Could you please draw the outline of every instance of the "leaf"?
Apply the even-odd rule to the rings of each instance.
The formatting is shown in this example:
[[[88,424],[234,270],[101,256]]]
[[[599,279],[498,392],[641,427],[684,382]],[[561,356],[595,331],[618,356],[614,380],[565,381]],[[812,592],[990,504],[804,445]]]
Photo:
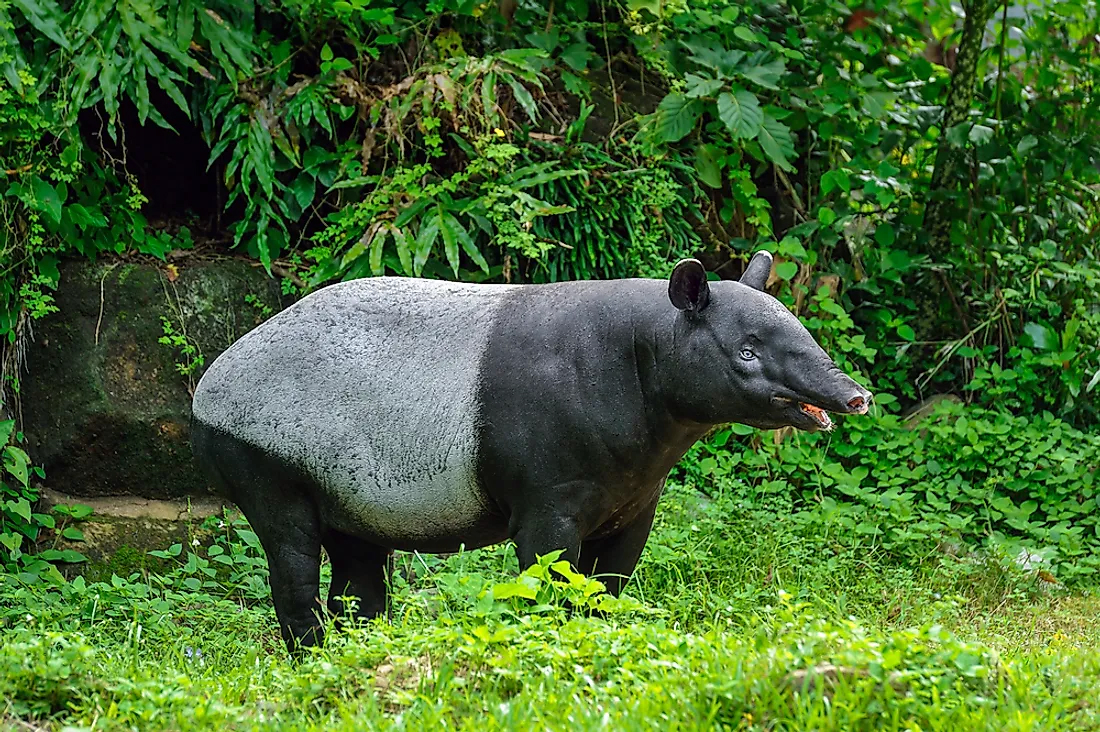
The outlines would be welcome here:
[[[66,539],[74,541],[84,541],[85,537],[82,531],[74,527],[67,527],[62,532],[62,536]]]
[[[666,143],[679,141],[693,130],[702,110],[701,105],[698,100],[689,100],[683,94],[671,93],[661,101],[656,112],[656,134],[659,140]]]
[[[1016,148],[1016,153],[1021,156],[1038,146],[1038,139],[1032,135],[1028,135],[1021,139]]]
[[[976,124],[970,130],[968,137],[970,142],[977,146],[985,144],[992,140],[994,132],[992,128],[984,125]]]
[[[755,138],[759,134],[764,117],[764,113],[756,96],[743,88],[737,88],[731,93],[724,93],[719,96],[718,101],[719,117],[735,138],[748,139]]]
[[[720,79],[712,79],[688,73],[686,76],[687,88],[684,95],[692,99],[711,96],[723,88],[726,82]]]
[[[414,275],[419,276],[421,274],[437,238],[440,230],[438,218],[434,218],[430,221],[422,224],[417,236],[414,263]]]
[[[591,47],[587,41],[582,41],[572,44],[564,49],[560,55],[561,60],[576,71],[581,72],[585,70],[589,60],[592,56]]]
[[[15,420],[5,420],[0,422],[0,446],[6,445],[11,438],[15,427]]]
[[[790,129],[784,124],[773,118],[765,112],[758,139],[766,155],[777,165],[784,170],[793,171],[794,167],[789,163],[789,159],[795,156],[794,144]]]
[[[743,41],[750,43],[755,43],[758,39],[756,34],[749,28],[745,26],[736,26],[733,31],[736,36]]]
[[[839,169],[834,169],[826,172],[821,179],[821,191],[823,195],[826,195],[836,188],[840,188],[846,193],[850,191],[850,178],[846,171]]]
[[[695,168],[701,181],[712,188],[720,188],[722,184],[721,171],[722,166],[719,162],[721,150],[717,145],[707,144],[698,147],[696,151]]]
[[[322,61],[329,62],[333,60],[334,54],[331,48],[328,43],[325,43],[320,52],[320,57]]]
[[[532,587],[520,582],[499,583],[492,587],[493,600],[502,600],[509,599],[513,597],[520,597],[534,601],[537,597],[537,587]]]
[[[408,235],[402,229],[395,227],[391,227],[391,233],[392,233],[402,267],[407,276],[414,276],[414,268],[411,248]]]
[[[913,342],[915,339],[915,333],[912,327],[906,324],[902,324],[897,327],[897,333],[904,341]]]
[[[1028,347],[1044,351],[1057,349],[1059,340],[1053,329],[1048,325],[1032,321],[1025,325],[1020,339],[1022,344]]]
[[[705,45],[694,41],[690,41],[683,44],[692,54],[692,60],[701,66],[714,70],[720,77],[728,79],[734,77],[737,72],[738,64],[746,57],[743,51],[725,49],[716,45],[712,42]]]
[[[894,228],[890,223],[882,222],[876,227],[875,236],[875,241],[885,248],[889,248],[894,244],[896,237],[896,233]]]
[[[457,232],[452,225],[458,223],[451,214],[446,214],[440,210],[438,216],[439,228],[444,240],[444,250],[446,258],[455,276],[457,277],[460,263],[459,253],[458,238]]]
[[[780,57],[767,63],[739,69],[740,75],[767,89],[778,90],[778,82],[785,72],[785,62]]]
[[[49,220],[55,225],[60,224],[62,203],[56,189],[49,183],[36,175],[30,179],[30,190],[31,196],[23,196],[22,199],[29,207],[46,215]]]
[[[48,0],[41,4],[35,0],[13,0],[13,4],[20,9],[24,17],[34,28],[66,50],[71,50],[71,46],[61,27],[66,23],[63,12],[56,2]]]
[[[386,236],[386,232],[380,230],[373,237],[371,243],[369,262],[371,271],[374,276],[381,276],[384,272],[384,267],[382,261],[382,257]]]
[[[533,124],[537,122],[538,114],[535,102],[530,92],[520,83],[514,79],[509,81],[509,85],[517,102],[521,105],[530,120]]]
[[[798,266],[796,262],[787,261],[776,265],[776,276],[781,279],[789,281],[798,273]]]
[[[4,505],[10,512],[22,518],[28,522],[31,520],[31,507],[28,500],[21,498],[20,499],[7,501]]]
[[[303,172],[297,176],[290,186],[291,191],[299,208],[305,211],[312,202],[314,198],[316,190],[315,180],[312,175]]]
[[[25,486],[30,478],[30,472],[29,467],[31,459],[23,450],[13,445],[3,448],[3,466],[11,475],[16,480]]]

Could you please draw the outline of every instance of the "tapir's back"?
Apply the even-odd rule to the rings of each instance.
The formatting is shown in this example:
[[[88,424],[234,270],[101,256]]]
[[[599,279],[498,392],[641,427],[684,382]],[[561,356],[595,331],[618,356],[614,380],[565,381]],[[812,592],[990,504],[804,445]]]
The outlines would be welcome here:
[[[487,504],[476,478],[479,367],[494,320],[508,286],[470,285],[400,278],[372,278],[332,285],[309,296],[240,339],[210,366],[197,387],[193,402],[194,420],[258,448],[311,476],[326,494],[336,528],[355,533],[417,541],[453,535],[483,517]]]

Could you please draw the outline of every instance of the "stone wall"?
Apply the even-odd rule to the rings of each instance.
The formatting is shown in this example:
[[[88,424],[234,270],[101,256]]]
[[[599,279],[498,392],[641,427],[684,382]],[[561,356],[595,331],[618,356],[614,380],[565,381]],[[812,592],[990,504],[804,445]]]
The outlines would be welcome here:
[[[56,300],[61,311],[36,322],[21,380],[21,422],[32,458],[46,470],[46,486],[73,496],[131,495],[146,498],[169,498],[210,493],[191,458],[188,437],[190,390],[202,372],[181,375],[178,365],[194,365],[194,357],[183,353],[178,345],[160,343],[166,317],[172,330],[195,346],[207,365],[230,344],[287,303],[276,280],[246,260],[224,259],[185,259],[169,265],[157,262],[106,261],[65,263]]]

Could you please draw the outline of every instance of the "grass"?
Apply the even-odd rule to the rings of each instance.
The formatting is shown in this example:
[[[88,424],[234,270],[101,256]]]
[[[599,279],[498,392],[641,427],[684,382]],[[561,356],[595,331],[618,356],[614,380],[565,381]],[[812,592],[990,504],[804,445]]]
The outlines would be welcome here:
[[[1013,730],[1100,729],[1100,599],[1090,594],[1072,594],[997,556],[975,553],[954,556],[929,547],[904,559],[885,554],[872,543],[772,514],[745,514],[729,501],[707,502],[675,489],[665,500],[629,601],[608,605],[602,618],[569,610],[572,604],[601,602],[589,582],[554,572],[550,561],[516,581],[513,553],[504,547],[447,557],[402,556],[392,620],[334,633],[326,647],[294,665],[286,658],[247,541],[233,547],[248,575],[213,579],[184,551],[176,573],[50,588],[0,576],[0,724],[15,728],[150,729],[367,729],[760,729]],[[533,602],[503,590],[528,586]]]

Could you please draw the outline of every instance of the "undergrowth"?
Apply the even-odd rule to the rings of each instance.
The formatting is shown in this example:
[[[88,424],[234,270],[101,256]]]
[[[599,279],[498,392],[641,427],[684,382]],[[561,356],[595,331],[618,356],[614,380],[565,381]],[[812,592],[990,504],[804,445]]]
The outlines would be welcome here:
[[[6,717],[51,727],[191,729],[216,725],[303,729],[356,728],[605,729],[726,727],[732,729],[1085,729],[1097,727],[1097,633],[1087,623],[1097,603],[1038,582],[1028,568],[937,553],[918,566],[900,563],[867,538],[786,520],[774,512],[744,510],[729,495],[708,499],[678,484],[670,489],[636,579],[619,601],[603,595],[598,582],[575,575],[551,556],[518,577],[512,548],[503,546],[442,557],[399,554],[390,619],[332,631],[326,646],[293,665],[285,654],[267,595],[263,560],[245,523],[225,518],[212,548],[174,547],[161,555],[179,562],[174,570],[95,583],[25,584],[9,574],[0,577],[0,618],[6,643],[0,651],[0,689]]]

